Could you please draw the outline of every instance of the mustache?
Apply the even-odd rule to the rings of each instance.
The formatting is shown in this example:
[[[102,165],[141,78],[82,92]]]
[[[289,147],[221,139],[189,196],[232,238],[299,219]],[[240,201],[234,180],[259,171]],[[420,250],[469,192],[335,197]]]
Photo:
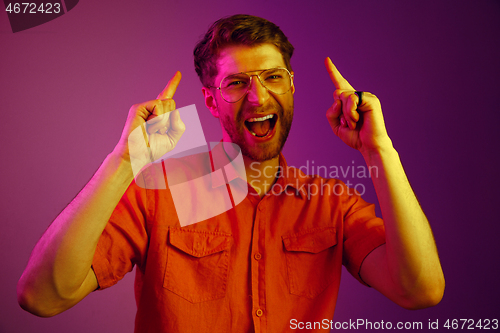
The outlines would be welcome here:
[[[284,111],[281,105],[280,105],[275,101],[273,101],[261,107],[256,107],[246,108],[239,113],[237,117],[238,121],[244,121],[246,118],[245,114],[254,114],[258,113],[263,114],[276,113],[280,119],[284,115]]]

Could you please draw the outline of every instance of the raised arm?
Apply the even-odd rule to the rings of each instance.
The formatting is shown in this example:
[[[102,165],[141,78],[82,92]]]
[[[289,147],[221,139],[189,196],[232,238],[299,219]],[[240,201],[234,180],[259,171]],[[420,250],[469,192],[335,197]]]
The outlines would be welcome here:
[[[145,164],[173,149],[185,129],[175,105],[173,97],[181,78],[181,73],[177,72],[157,99],[135,105],[131,108],[120,140],[113,152],[109,154],[92,178],[82,190],[51,224],[36,245],[17,286],[18,300],[22,308],[38,316],[53,316],[73,306],[98,287],[98,283],[91,266],[98,241],[114,209],[132,181],[134,176],[130,162]],[[141,125],[147,133],[148,145],[151,149],[143,153],[144,156],[131,156],[132,150],[136,155],[141,149],[134,149],[133,145],[144,146],[144,142],[136,142],[128,138],[133,130]]]
[[[380,101],[375,95],[367,92],[359,93],[341,75],[328,57],[324,63],[336,89],[334,93],[334,103],[327,113],[328,120],[334,132],[348,145],[360,151],[369,167],[376,167],[379,176],[372,178],[383,216],[386,233],[386,244],[372,251],[365,259],[361,267],[360,276],[364,281],[401,306],[411,309],[424,308],[439,303],[443,295],[445,282],[433,235],[427,219],[418,202],[406,176],[397,152],[394,148],[385,128]]]

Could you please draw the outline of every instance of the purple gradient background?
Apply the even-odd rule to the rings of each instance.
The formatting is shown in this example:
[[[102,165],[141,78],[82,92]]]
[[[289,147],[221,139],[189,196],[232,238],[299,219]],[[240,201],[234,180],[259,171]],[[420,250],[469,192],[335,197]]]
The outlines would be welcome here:
[[[34,245],[51,221],[85,184],[118,140],[130,106],[156,97],[177,69],[184,74],[175,98],[178,106],[197,105],[207,140],[216,142],[221,136],[218,123],[204,107],[199,82],[192,65],[192,48],[211,22],[227,14],[248,13],[265,17],[282,27],[297,50],[291,62],[295,72],[296,96],[295,121],[284,153],[290,165],[301,166],[306,164],[348,166],[364,163],[359,153],[345,146],[331,131],[324,114],[332,102],[333,86],[323,66],[324,57],[329,56],[355,88],[375,93],[381,100],[389,133],[400,155],[414,189],[433,227],[447,281],[444,299],[434,308],[417,311],[403,310],[373,290],[362,286],[346,273],[342,282],[335,321],[366,319],[373,321],[422,321],[426,328],[428,320],[500,318],[500,289],[498,285],[499,219],[493,208],[498,204],[499,177],[497,169],[500,75],[500,2],[496,0],[455,1],[274,1],[258,0],[249,2],[219,1],[215,5],[205,1],[108,1],[84,0],[66,15],[36,28],[12,34],[5,11],[0,16],[1,188],[0,210],[3,218],[0,239],[3,267],[0,277],[0,332],[132,332],[135,310],[132,273],[114,288],[92,294],[73,308],[53,318],[41,319],[24,312],[16,303],[16,285]],[[376,200],[369,180],[353,179],[367,185],[367,200]]]

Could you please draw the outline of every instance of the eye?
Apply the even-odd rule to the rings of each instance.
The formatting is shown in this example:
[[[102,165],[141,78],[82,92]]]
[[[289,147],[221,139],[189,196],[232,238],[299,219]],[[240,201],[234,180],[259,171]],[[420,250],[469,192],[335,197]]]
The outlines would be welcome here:
[[[249,79],[247,76],[235,75],[237,76],[231,76],[226,78],[222,84],[223,88],[232,89],[237,89],[246,87],[248,85]]]
[[[246,83],[242,81],[235,81],[237,80],[233,81],[227,83],[227,87],[234,87],[239,86],[247,84]]]
[[[266,75],[265,80],[267,82],[278,82],[282,80],[283,78],[283,76],[278,74],[269,74],[271,75]]]
[[[264,73],[264,80],[268,82],[278,82],[283,80],[284,78],[284,74],[283,70],[279,69],[273,69]]]

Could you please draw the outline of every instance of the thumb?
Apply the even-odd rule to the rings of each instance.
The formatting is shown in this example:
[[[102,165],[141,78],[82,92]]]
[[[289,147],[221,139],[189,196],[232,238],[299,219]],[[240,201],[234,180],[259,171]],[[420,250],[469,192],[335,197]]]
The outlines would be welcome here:
[[[184,123],[181,118],[178,110],[175,110],[170,113],[170,128],[168,132],[168,136],[170,137],[173,142],[177,143],[180,138],[185,131],[186,127]]]
[[[341,101],[337,99],[327,111],[326,116],[330,125],[334,131],[340,124],[341,106]]]

